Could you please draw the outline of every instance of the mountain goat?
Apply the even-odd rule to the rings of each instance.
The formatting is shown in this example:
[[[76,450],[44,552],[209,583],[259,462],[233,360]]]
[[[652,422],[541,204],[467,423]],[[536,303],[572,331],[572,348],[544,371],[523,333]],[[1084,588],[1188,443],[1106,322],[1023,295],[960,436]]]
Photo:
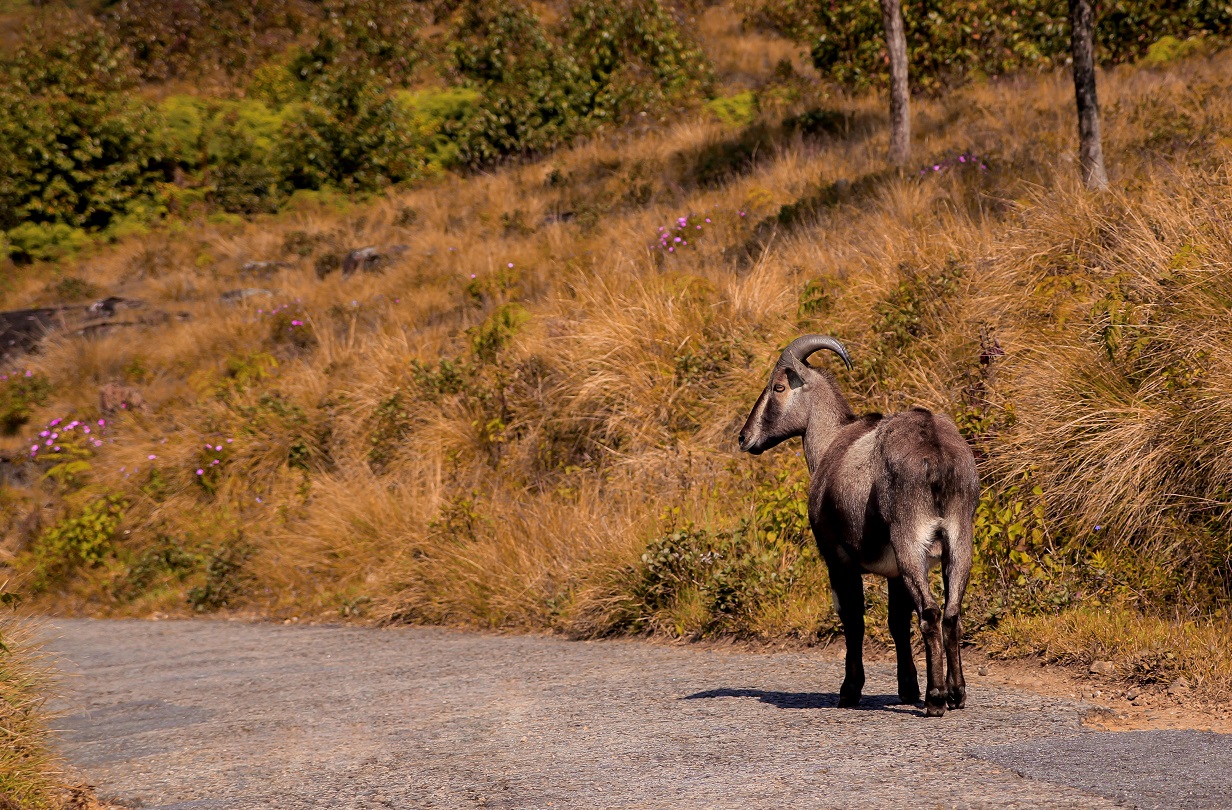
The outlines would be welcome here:
[[[830,336],[810,335],[797,338],[784,350],[739,436],[740,449],[757,455],[796,435],[803,438],[804,452],[810,475],[809,520],[821,555],[826,563],[846,642],[845,677],[840,690],[839,706],[858,705],[865,681],[862,654],[864,627],[863,573],[873,573],[888,578],[889,628],[896,646],[898,693],[903,703],[916,703],[921,695],[911,648],[911,612],[916,611],[925,645],[927,670],[926,715],[935,717],[965,705],[966,691],[961,662],[961,604],[972,564],[974,511],[980,494],[974,455],[950,418],[919,408],[883,417],[880,413],[856,417],[830,373],[807,364],[807,357],[823,348],[836,353],[850,369],[851,361],[842,344]],[[943,612],[929,587],[928,572],[940,561],[946,591]]]

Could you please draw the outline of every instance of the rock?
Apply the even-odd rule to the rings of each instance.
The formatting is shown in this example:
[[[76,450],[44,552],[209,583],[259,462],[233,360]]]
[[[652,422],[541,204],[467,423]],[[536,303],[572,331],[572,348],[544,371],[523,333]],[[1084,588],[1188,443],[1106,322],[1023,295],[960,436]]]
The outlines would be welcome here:
[[[978,675],[983,676],[988,676],[988,666],[979,666],[977,671]]]
[[[240,273],[243,274],[261,276],[268,276],[279,270],[293,267],[292,263],[283,261],[250,261],[241,266]]]
[[[239,303],[253,297],[273,297],[273,292],[269,290],[260,288],[246,288],[242,289],[230,290],[220,294],[220,301],[224,303],[231,304]]]
[[[1113,673],[1115,668],[1113,662],[1097,660],[1090,665],[1089,672],[1096,675],[1109,675]]]
[[[124,411],[144,411],[146,407],[143,397],[137,389],[117,383],[108,383],[99,390],[100,404],[100,409],[102,413],[109,416]]]
[[[167,319],[164,313],[151,313],[129,320],[128,311],[145,307],[143,301],[112,296],[85,306],[65,306],[0,312],[0,361],[22,354],[36,351],[43,338],[53,332],[74,332],[85,335],[94,335],[108,331],[113,327],[128,326],[153,323],[160,317]]]
[[[1134,701],[1140,694],[1140,690],[1135,687],[1130,687],[1125,694],[1126,699],[1130,701]]]
[[[344,276],[349,276],[359,271],[368,272],[378,272],[395,261],[410,248],[405,245],[395,245],[383,248],[372,246],[356,249],[349,252],[343,257],[341,264],[341,271]]]

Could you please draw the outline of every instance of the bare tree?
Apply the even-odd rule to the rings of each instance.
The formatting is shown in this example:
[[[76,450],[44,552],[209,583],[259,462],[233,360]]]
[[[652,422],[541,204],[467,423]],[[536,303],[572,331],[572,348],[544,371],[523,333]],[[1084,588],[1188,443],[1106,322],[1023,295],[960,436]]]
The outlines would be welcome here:
[[[890,106],[891,128],[889,151],[889,161],[896,165],[906,164],[910,157],[910,101],[908,81],[908,62],[905,32],[901,8],[901,0],[880,0],[885,35],[890,67]]]
[[[1104,190],[1109,186],[1102,151],[1100,118],[1096,90],[1093,35],[1094,27],[1094,15],[1091,0],[1069,0],[1071,31],[1071,46],[1077,110],[1079,122],[1080,150],[1080,165],[1084,184],[1090,190]],[[883,9],[892,0],[882,0]]]

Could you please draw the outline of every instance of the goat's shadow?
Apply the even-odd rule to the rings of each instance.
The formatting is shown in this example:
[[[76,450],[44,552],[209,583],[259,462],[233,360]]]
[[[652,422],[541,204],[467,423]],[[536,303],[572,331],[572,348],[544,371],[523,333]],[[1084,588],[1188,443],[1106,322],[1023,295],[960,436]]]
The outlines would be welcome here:
[[[755,698],[761,702],[782,709],[827,709],[838,708],[839,697],[837,693],[787,692],[754,689],[719,688],[700,692],[678,698],[682,700],[691,700],[733,697],[740,698]],[[922,715],[922,710],[915,705],[901,703],[897,695],[865,695],[858,706],[850,709],[861,711],[888,711],[896,713]]]

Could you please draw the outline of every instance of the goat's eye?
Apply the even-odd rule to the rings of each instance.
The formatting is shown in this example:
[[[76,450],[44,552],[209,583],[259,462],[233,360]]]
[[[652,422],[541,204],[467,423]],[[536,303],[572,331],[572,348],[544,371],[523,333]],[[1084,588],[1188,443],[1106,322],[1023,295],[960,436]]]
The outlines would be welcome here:
[[[785,390],[785,386],[781,384],[774,384],[774,391],[780,393]]]

